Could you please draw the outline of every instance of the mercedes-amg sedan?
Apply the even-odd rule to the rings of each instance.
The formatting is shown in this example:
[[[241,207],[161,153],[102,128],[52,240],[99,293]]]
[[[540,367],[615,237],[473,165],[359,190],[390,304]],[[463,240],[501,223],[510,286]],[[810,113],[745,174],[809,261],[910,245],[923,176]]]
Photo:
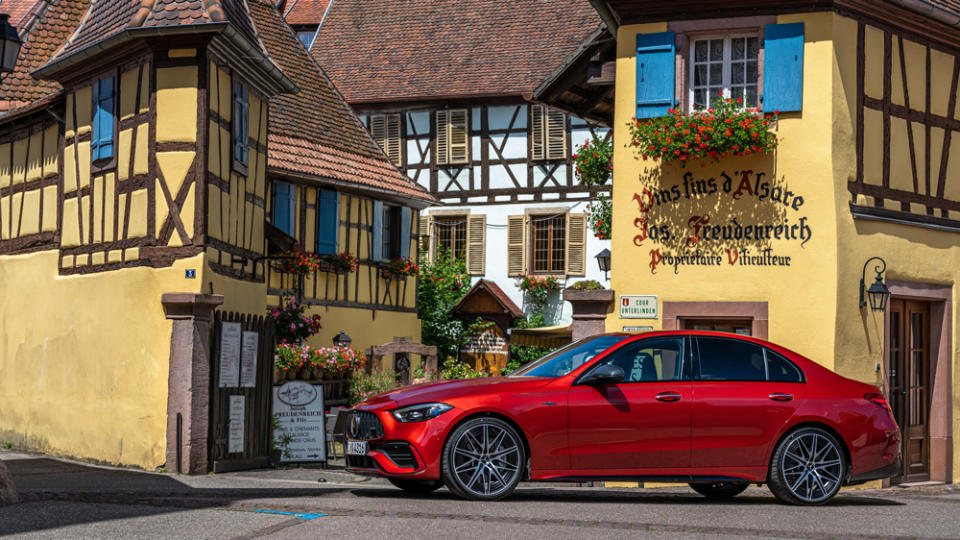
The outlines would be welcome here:
[[[410,386],[368,399],[354,408],[348,430],[347,466],[350,472],[383,476],[409,492],[427,492],[445,485],[453,492],[467,499],[494,500],[508,496],[522,479],[546,481],[625,480],[684,482],[707,497],[732,497],[744,491],[749,483],[765,483],[779,500],[795,504],[824,504],[843,486],[892,476],[900,472],[900,433],[884,397],[875,386],[847,379],[785,348],[755,338],[720,333],[663,331],[643,334],[609,334],[590,337],[553,352],[504,377],[451,381]]]

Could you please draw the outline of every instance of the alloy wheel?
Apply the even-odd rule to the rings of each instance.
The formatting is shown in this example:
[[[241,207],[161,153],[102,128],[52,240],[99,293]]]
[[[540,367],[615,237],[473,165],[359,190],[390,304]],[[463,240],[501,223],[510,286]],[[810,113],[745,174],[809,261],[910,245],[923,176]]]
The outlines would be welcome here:
[[[835,441],[818,430],[811,430],[800,433],[791,440],[781,454],[779,466],[786,487],[792,496],[805,503],[815,504],[827,500],[836,493],[842,481],[844,469],[843,456]]]
[[[451,466],[449,470],[455,477],[459,487],[473,497],[482,498],[495,498],[514,487],[522,470],[524,452],[521,444],[513,430],[499,422],[490,422],[484,421],[472,425],[456,434],[456,438],[452,442]]]

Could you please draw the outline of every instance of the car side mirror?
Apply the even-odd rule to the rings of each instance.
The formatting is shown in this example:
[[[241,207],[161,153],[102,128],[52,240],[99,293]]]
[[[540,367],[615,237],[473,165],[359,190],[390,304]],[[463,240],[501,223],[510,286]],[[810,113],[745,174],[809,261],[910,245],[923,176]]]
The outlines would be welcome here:
[[[580,384],[591,385],[600,385],[620,383],[625,379],[625,374],[622,368],[615,364],[606,364],[597,368],[581,379]]]

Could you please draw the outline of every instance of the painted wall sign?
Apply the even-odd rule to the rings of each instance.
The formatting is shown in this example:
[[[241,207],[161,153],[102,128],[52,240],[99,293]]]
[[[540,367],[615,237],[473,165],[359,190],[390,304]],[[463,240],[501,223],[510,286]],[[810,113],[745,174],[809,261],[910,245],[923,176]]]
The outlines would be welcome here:
[[[242,453],[244,449],[245,398],[245,396],[239,395],[231,395],[229,398],[229,415],[228,438],[228,453]]]
[[[643,187],[632,196],[638,212],[633,221],[633,245],[649,250],[649,269],[654,275],[662,267],[672,268],[675,275],[684,266],[786,267],[791,265],[792,256],[780,253],[772,243],[797,242],[802,249],[814,234],[808,218],[801,214],[805,201],[802,195],[789,189],[783,181],[765,179],[766,173],[745,170],[719,173],[718,177],[696,178],[692,172],[684,172],[681,183],[660,187]]]
[[[619,300],[619,310],[620,318],[649,319],[658,319],[658,297],[655,295],[620,295]]]
[[[258,332],[250,331],[244,331],[242,334],[240,381],[240,387],[256,387],[257,362],[259,340],[259,336]]]
[[[283,434],[289,434],[292,438],[281,458],[282,462],[309,462],[326,461],[326,442],[323,385],[312,385],[303,381],[293,380],[274,387],[273,412],[279,419],[280,429],[275,434],[275,440],[279,443]]]
[[[219,356],[219,387],[238,387],[240,382],[240,366],[241,340],[242,328],[241,323],[227,322],[221,323],[221,334]]]
[[[509,357],[509,343],[506,336],[497,324],[490,323],[490,326],[484,329],[474,336],[464,336],[464,342],[460,348],[460,360],[477,369],[486,369],[496,372],[505,367]]]

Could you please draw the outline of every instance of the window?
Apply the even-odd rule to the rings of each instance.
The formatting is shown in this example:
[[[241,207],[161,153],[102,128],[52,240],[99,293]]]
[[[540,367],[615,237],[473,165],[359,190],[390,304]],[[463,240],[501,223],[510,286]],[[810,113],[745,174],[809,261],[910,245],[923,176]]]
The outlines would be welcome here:
[[[291,237],[295,237],[295,222],[297,203],[297,189],[295,185],[284,182],[275,182],[272,219],[273,225]]]
[[[730,339],[706,337],[697,338],[699,354],[699,380],[714,381],[766,381],[765,361],[763,348],[758,345],[736,339]]]
[[[293,28],[296,33],[298,38],[308,50],[311,48],[317,32],[319,25],[294,25]]]
[[[336,191],[328,190],[319,190],[318,197],[317,214],[317,242],[316,253],[321,254],[333,254],[337,252],[339,225],[339,195]]]
[[[529,273],[552,274],[575,276],[585,276],[586,242],[586,216],[582,214],[563,213],[564,208],[550,209],[550,214],[512,216],[508,216],[507,224],[508,247],[507,245],[508,276],[521,276]]]
[[[767,363],[768,377],[768,381],[785,382],[803,382],[804,378],[802,373],[797,366],[782,356],[768,349],[764,349]]]
[[[486,216],[482,214],[462,214],[456,215],[443,214],[429,216],[421,215],[420,222],[421,248],[425,250],[428,260],[434,260],[437,248],[442,247],[450,251],[454,257],[465,261],[467,272],[472,275],[484,275],[485,267]]]
[[[372,115],[370,118],[370,130],[373,138],[392,162],[399,167],[403,165],[402,148],[401,119],[399,114],[391,114],[389,115]]]
[[[693,108],[706,108],[721,100],[720,93],[729,98],[742,98],[745,107],[758,107],[759,59],[760,42],[757,36],[726,36],[691,40],[690,65],[690,102]]]
[[[710,331],[732,333],[743,335],[752,335],[752,329],[753,321],[749,319],[692,319],[684,318],[680,320],[682,329],[687,330],[691,330]]]
[[[249,102],[248,89],[246,85],[239,82],[234,83],[232,133],[234,143],[233,162],[242,173],[246,175],[246,167],[248,163],[249,112]]]
[[[561,377],[570,373],[584,364],[590,361],[599,354],[616,345],[628,337],[624,336],[612,335],[597,335],[580,340],[548,354],[530,363],[525,365],[509,375],[511,377],[529,376],[536,377]]]
[[[91,150],[92,154],[91,158],[93,162],[113,158],[114,154],[115,110],[114,87],[114,77],[108,77],[97,81],[94,87],[94,116],[92,129]]]
[[[667,338],[663,339],[647,339],[627,345],[612,354],[611,358],[603,363],[616,365],[623,369],[625,376],[623,382],[644,382],[673,381],[683,379],[683,338]]]
[[[435,113],[436,125],[436,137],[435,160],[436,165],[463,164],[469,163],[469,153],[468,118],[466,109],[455,109],[451,110],[440,110]]]
[[[530,123],[532,160],[548,160],[565,159],[567,154],[566,117],[563,112],[540,105],[530,105],[531,116]]]
[[[447,249],[456,259],[464,259],[466,255],[467,231],[467,216],[460,216],[440,217],[434,218],[434,226],[436,238],[436,246]]]
[[[410,207],[389,206],[380,201],[373,201],[373,249],[372,260],[377,261],[391,260],[400,257],[410,257],[411,224],[412,214]]]

